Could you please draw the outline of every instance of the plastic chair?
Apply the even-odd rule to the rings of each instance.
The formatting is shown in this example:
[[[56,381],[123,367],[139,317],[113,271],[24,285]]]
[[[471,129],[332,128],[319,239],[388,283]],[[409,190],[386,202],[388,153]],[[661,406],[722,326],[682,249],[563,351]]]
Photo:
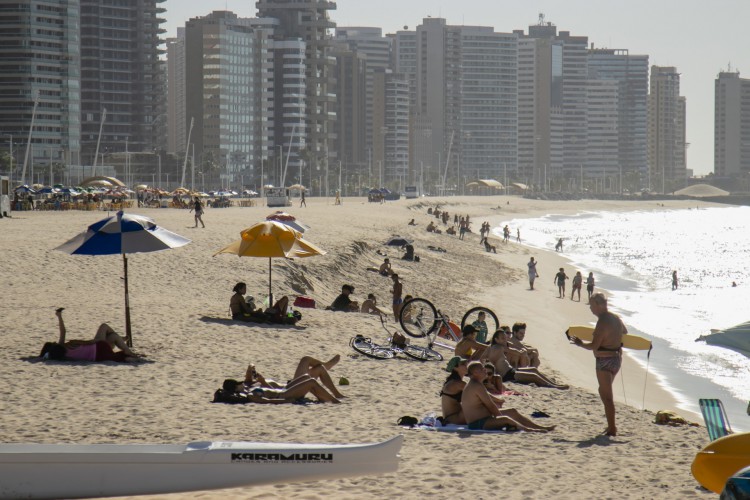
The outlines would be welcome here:
[[[729,421],[722,403],[719,399],[699,399],[699,404],[711,442],[715,440],[733,433]]]

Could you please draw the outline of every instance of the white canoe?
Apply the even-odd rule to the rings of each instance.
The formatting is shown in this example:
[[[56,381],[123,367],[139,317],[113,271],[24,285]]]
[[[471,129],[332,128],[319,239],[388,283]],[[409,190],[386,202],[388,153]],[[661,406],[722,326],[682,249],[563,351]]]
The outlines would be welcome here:
[[[16,499],[91,498],[113,496],[157,494],[228,488],[265,484],[306,481],[395,472],[398,467],[398,456],[404,436],[397,436],[385,442],[359,445],[253,443],[249,442],[192,442],[186,445],[99,444],[86,445],[64,444],[0,444],[0,499]]]

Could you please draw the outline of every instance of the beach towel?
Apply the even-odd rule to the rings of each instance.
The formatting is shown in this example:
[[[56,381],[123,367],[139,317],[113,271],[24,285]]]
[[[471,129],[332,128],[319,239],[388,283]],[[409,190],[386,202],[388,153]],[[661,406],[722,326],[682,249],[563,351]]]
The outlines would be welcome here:
[[[316,303],[315,299],[305,296],[299,296],[294,300],[293,306],[297,307],[308,308],[316,308]]]
[[[429,426],[420,424],[412,428],[417,429],[435,431],[439,432],[456,433],[479,434],[491,433],[498,434],[496,433],[505,434],[514,433],[523,431],[514,430],[510,431],[504,430],[472,430],[468,428],[468,425],[449,424],[441,426]]]

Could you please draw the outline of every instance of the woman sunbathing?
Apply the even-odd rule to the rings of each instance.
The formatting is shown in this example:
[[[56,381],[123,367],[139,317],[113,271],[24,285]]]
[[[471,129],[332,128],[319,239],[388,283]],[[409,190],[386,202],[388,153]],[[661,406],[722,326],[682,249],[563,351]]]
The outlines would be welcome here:
[[[271,379],[267,379],[256,370],[255,365],[251,363],[247,369],[243,383],[246,389],[251,392],[256,389],[275,391],[288,389],[302,382],[312,379],[318,386],[322,385],[333,395],[334,399],[339,399],[345,397],[336,388],[332,380],[328,371],[340,361],[340,356],[336,355],[327,362],[323,362],[309,356],[305,356],[299,361],[292,379],[285,384],[282,384]]]
[[[476,340],[476,335],[478,331],[473,325],[464,325],[462,332],[462,336],[456,345],[454,350],[454,354],[463,358],[475,360],[482,358],[486,350],[489,346]]]
[[[440,392],[443,421],[444,424],[466,424],[461,407],[461,398],[463,390],[466,384],[463,379],[467,373],[467,366],[468,360],[458,357],[454,357],[449,361],[447,369],[451,372],[447,378]]]
[[[49,342],[45,343],[39,357],[54,360],[99,361],[131,362],[139,360],[143,356],[135,353],[127,345],[124,339],[105,323],[101,324],[93,340],[71,340],[66,342],[66,329],[62,315],[63,308],[58,308],[55,313],[58,319],[59,331],[59,339],[57,343]],[[119,351],[114,351],[114,347],[118,347]]]
[[[257,387],[248,391],[244,383],[233,379],[226,379],[223,384],[223,394],[215,395],[215,402],[271,404],[281,404],[294,403],[310,394],[320,402],[341,403],[338,399],[328,392],[315,380],[306,376],[297,379],[282,389],[273,389]]]

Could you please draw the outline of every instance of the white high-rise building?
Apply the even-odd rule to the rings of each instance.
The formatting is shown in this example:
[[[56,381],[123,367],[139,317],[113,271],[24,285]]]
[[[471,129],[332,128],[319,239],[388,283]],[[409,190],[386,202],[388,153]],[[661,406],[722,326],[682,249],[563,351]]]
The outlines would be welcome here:
[[[519,36],[518,61],[518,123],[519,176],[539,189],[561,189],[580,176],[581,165],[586,163],[587,135],[587,97],[588,93],[587,36],[571,36],[567,31],[557,32],[556,25],[546,22],[541,15],[539,24],[529,27],[527,36],[521,30],[513,31]]]
[[[750,79],[741,79],[739,72],[720,72],[715,81],[715,138],[714,167],[716,176],[728,177],[740,175],[745,175],[750,172]]]
[[[596,49],[592,47],[588,52],[589,81],[612,82],[617,86],[617,139],[615,151],[609,151],[617,160],[616,170],[618,177],[622,176],[630,181],[625,183],[634,189],[646,181],[648,158],[647,152],[648,110],[648,55],[632,55],[625,49]],[[589,173],[594,176],[607,175],[599,166],[599,160],[595,158],[587,158]],[[591,146],[593,141],[590,130],[588,142]],[[593,144],[597,149],[603,146]]]
[[[504,179],[506,171],[516,172],[517,70],[517,34],[497,33],[490,27],[447,25],[444,19],[426,18],[416,30],[416,55],[411,51],[410,39],[402,31],[397,34],[395,59],[406,74],[413,66],[412,61],[416,62],[416,71],[412,131],[413,136],[412,163],[415,172],[424,170],[427,184],[443,189],[461,189],[466,180],[477,178]]]

